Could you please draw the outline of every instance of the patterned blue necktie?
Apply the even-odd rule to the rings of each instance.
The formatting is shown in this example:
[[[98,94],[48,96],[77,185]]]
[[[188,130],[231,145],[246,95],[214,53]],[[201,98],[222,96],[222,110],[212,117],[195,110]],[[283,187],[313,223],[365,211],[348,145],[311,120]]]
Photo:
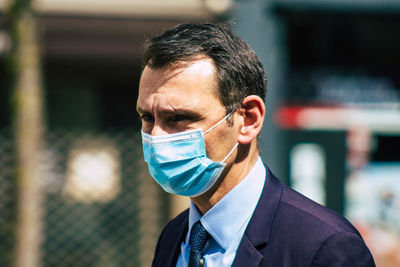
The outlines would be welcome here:
[[[190,238],[189,243],[190,247],[190,251],[189,262],[188,267],[196,267],[203,266],[204,264],[204,259],[200,258],[202,257],[202,252],[207,241],[210,235],[209,234],[202,225],[200,221],[197,221],[193,226],[191,230]]]

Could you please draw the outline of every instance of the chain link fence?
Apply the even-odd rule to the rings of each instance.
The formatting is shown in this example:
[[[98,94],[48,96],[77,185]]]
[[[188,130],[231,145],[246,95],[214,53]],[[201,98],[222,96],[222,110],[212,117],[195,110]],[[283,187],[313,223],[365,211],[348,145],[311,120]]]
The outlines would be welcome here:
[[[168,198],[148,174],[142,155],[140,135],[137,130],[131,130],[115,132],[77,132],[58,130],[47,133],[44,139],[43,151],[40,160],[41,177],[40,181],[43,194],[42,253],[42,266],[106,267],[123,266],[150,266],[157,238],[162,227],[168,219]],[[17,186],[14,178],[15,166],[13,154],[13,144],[10,132],[1,131],[0,136],[0,266],[12,266],[13,249],[15,245],[15,223]]]

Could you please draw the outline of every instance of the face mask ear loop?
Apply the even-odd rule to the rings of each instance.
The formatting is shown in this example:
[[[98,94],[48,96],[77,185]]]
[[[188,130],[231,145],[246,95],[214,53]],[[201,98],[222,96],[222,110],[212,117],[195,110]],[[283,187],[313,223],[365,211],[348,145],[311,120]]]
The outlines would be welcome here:
[[[225,158],[221,161],[223,163],[229,158],[238,146],[239,143],[236,143],[235,145]]]
[[[232,111],[219,121],[214,125],[209,128],[209,129],[204,132],[203,131],[203,135],[204,135],[211,131],[215,128],[230,116],[235,110]]]

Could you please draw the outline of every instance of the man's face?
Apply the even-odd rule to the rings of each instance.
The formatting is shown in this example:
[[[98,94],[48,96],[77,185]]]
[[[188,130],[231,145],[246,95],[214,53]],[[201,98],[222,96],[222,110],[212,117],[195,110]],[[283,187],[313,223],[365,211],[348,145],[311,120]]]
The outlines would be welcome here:
[[[217,89],[218,85],[215,67],[211,59],[206,58],[202,58],[197,60],[173,69],[168,68],[156,69],[145,67],[140,81],[139,90],[139,94],[137,102],[137,109],[142,121],[142,130],[147,133],[153,136],[159,136],[194,129],[202,129],[204,132],[220,120],[225,116],[225,109],[217,96]],[[230,151],[237,141],[238,131],[233,127],[228,127],[225,119],[225,121],[205,135],[206,148],[208,157],[216,161],[221,161]]]

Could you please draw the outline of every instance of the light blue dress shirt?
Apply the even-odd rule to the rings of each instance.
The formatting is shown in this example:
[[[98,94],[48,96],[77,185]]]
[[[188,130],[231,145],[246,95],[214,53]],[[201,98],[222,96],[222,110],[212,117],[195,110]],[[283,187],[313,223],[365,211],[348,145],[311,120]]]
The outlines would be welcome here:
[[[191,229],[194,223],[200,220],[202,224],[211,236],[206,245],[204,254],[205,266],[210,267],[216,267],[231,266],[236,255],[236,252],[246,228],[260,198],[266,177],[266,171],[264,166],[259,156],[256,163],[246,177],[203,216],[202,217],[195,205],[191,201],[189,213],[189,230],[184,241],[181,243],[181,252],[177,261],[176,267],[187,267],[190,251],[189,241]]]

